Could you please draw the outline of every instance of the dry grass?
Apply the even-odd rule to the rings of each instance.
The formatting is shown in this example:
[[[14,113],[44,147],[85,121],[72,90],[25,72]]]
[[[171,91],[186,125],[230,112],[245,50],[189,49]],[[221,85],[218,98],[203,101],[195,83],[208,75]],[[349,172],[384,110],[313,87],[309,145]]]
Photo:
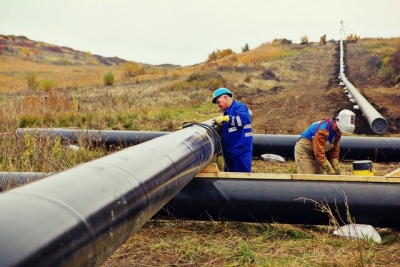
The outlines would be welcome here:
[[[173,221],[150,221],[146,224],[123,245],[101,267],[124,266],[278,266],[396,266],[400,263],[400,258],[397,254],[399,233],[388,229],[379,229],[380,234],[385,242],[379,245],[369,242],[341,239],[332,235],[329,227],[275,224],[228,222]],[[354,256],[355,252],[360,253]]]
[[[30,72],[38,74],[38,80],[47,79],[54,79],[57,87],[61,88],[74,87],[84,87],[96,85],[98,86],[102,85],[102,78],[108,71],[112,71],[117,78],[122,77],[121,71],[117,68],[110,68],[98,65],[76,66],[61,66],[55,67],[54,64],[39,64],[33,60],[22,58],[17,58],[9,56],[0,56],[0,92],[14,92],[28,89],[27,82],[27,76]]]

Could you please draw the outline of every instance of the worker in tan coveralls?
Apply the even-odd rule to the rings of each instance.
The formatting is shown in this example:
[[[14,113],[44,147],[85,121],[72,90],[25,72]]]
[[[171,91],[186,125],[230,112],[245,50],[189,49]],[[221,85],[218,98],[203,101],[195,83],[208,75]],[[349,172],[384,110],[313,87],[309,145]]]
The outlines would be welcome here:
[[[339,157],[340,149],[339,143],[343,132],[349,134],[354,133],[355,125],[355,115],[351,110],[342,109],[333,118],[315,122],[308,127],[301,135],[295,146],[295,162],[298,174],[319,174],[340,175]]]

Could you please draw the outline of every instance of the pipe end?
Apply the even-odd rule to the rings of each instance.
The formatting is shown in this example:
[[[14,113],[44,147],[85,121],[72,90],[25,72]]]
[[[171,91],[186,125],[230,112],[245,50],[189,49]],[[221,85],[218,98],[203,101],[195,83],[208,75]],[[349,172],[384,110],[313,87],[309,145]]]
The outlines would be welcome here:
[[[382,134],[387,131],[388,125],[387,121],[383,118],[376,118],[371,124],[371,128],[375,133],[380,134]]]

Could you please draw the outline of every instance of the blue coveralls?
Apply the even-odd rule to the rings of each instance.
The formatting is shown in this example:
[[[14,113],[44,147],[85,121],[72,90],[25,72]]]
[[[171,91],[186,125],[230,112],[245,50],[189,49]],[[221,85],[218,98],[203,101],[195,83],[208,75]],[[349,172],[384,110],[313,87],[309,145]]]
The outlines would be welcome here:
[[[228,115],[230,118],[230,122],[222,124],[221,132],[222,142],[222,148],[225,165],[224,171],[229,172],[251,172],[252,164],[252,158],[253,140],[250,113],[246,105],[234,99],[232,104],[229,108],[225,110],[223,115]]]

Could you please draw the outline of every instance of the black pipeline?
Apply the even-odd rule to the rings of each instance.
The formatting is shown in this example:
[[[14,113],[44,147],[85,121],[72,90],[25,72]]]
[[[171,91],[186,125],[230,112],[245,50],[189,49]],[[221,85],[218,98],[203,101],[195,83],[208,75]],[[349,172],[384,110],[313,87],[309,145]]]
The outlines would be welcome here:
[[[132,131],[110,130],[89,130],[75,129],[53,128],[18,128],[16,131],[16,137],[23,137],[27,133],[31,134],[35,134],[39,136],[56,136],[68,141],[75,143],[79,140],[91,141],[95,145],[99,145],[103,144],[108,147],[119,146],[126,147],[144,142],[170,133],[171,132],[143,131]]]
[[[357,137],[343,136],[340,142],[340,160],[371,160],[374,162],[395,162],[399,161],[400,143],[400,138],[368,137]],[[255,134],[253,141],[253,157],[258,157],[263,154],[268,153],[277,154],[287,158],[294,158],[294,147],[299,137],[298,135],[259,135]]]
[[[293,224],[320,225],[328,225],[330,217],[314,208],[316,202],[325,205],[330,208],[338,221],[342,218],[346,218],[347,206],[353,219],[358,223],[367,224],[379,227],[399,228],[400,222],[400,183],[385,182],[339,181],[325,181],[323,176],[320,181],[302,180],[275,180],[266,173],[264,179],[250,179],[246,173],[241,179],[219,178],[196,178],[192,180],[160,210],[156,214],[153,218],[163,218],[201,220],[255,222],[273,222]],[[23,173],[8,174],[17,179],[24,177]],[[42,176],[46,173],[28,173],[27,176]],[[342,223],[350,223],[346,221]]]
[[[18,137],[27,133],[42,135],[53,135],[68,139],[72,142],[76,142],[78,138],[89,138],[107,146],[130,145],[138,144],[170,133],[171,132],[131,131],[116,131],[108,130],[108,131],[61,129],[57,128],[53,129],[39,129],[21,128],[16,131]],[[371,160],[374,162],[397,162],[400,149],[400,138],[368,137],[355,137],[343,136],[340,145],[341,146],[340,159],[349,160]],[[294,147],[300,135],[284,135],[262,134],[253,134],[253,157],[259,157],[263,154],[267,153],[279,155],[289,159],[294,158]]]
[[[208,125],[195,125],[170,134],[150,140],[90,162],[85,163],[59,173],[52,174],[45,178],[7,191],[0,194],[0,223],[2,227],[0,233],[0,262],[2,267],[17,266],[99,266],[122,244],[196,176],[220,151],[219,135]]]
[[[242,179],[218,178],[195,178],[169,202],[164,208],[160,210],[154,218],[172,218],[179,219],[252,222],[271,222],[294,224],[317,225],[329,225],[329,218],[327,214],[317,210],[315,203],[319,203],[330,208],[339,223],[350,224],[346,219],[347,203],[351,217],[359,224],[369,224],[375,227],[381,227],[396,228],[400,227],[400,184],[333,181],[280,180],[266,179],[250,179],[245,174]],[[342,223],[338,215],[345,220]]]
[[[30,182],[35,181],[39,179],[49,175],[49,173],[33,172],[0,172],[0,192],[8,189],[16,187],[16,186],[26,184]]]

